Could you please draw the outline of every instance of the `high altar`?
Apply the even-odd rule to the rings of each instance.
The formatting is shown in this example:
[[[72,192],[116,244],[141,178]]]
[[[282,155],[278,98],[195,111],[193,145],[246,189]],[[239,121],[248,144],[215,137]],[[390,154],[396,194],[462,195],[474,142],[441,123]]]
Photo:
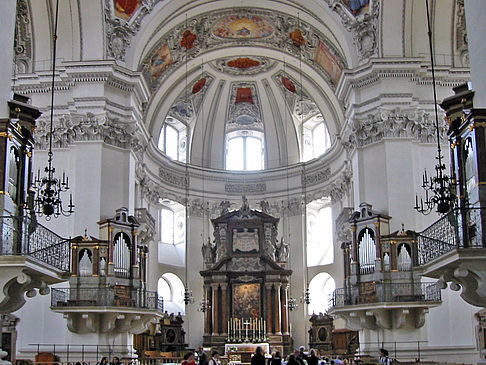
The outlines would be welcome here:
[[[242,344],[262,345],[267,351],[279,351],[287,353],[292,350],[292,342],[289,330],[288,295],[289,279],[292,271],[288,269],[288,246],[281,239],[279,242],[277,228],[279,219],[267,214],[265,201],[261,203],[262,211],[251,210],[245,197],[240,210],[228,211],[229,203],[223,201],[221,216],[212,220],[214,231],[214,241],[204,244],[202,250],[206,269],[200,272],[204,279],[204,287],[207,310],[205,311],[204,346],[214,348],[222,353],[226,350],[238,351],[246,346]]]

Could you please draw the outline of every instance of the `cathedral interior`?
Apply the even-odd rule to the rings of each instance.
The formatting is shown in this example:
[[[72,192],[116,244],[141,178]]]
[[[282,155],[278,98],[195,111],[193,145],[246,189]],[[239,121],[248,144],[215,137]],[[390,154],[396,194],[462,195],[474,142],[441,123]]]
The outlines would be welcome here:
[[[248,363],[259,345],[268,356],[278,351],[285,356],[302,346],[327,357],[374,363],[383,347],[399,362],[486,364],[486,217],[486,73],[483,67],[486,0],[2,0],[0,94],[0,321],[1,327],[0,364],[94,364],[103,356],[120,358],[124,364],[154,365],[181,362],[184,354],[201,346],[208,352],[219,350],[224,364]]]

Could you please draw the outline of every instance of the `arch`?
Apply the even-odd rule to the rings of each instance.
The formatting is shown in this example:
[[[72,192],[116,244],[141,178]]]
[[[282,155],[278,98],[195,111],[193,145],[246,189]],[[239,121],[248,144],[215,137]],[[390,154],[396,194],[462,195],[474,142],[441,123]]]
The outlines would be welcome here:
[[[310,298],[311,300],[308,306],[308,313],[325,313],[331,305],[330,300],[334,291],[336,287],[335,281],[331,275],[325,272],[318,273],[310,282],[309,285]]]
[[[175,274],[167,272],[160,277],[158,281],[158,294],[163,297],[164,301],[164,306],[168,313],[178,313],[185,314],[184,295],[184,285],[181,279]]]

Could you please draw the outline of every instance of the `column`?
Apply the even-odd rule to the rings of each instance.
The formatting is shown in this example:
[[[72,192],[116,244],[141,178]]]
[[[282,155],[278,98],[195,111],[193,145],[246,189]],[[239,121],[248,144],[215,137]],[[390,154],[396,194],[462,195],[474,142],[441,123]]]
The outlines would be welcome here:
[[[100,271],[99,269],[100,265],[99,246],[99,245],[95,246],[94,245],[93,254],[93,261],[92,265],[93,269],[92,268],[93,276],[98,276],[100,275]]]
[[[218,284],[211,284],[212,294],[212,334],[218,334],[219,332],[218,314],[219,310],[218,291]]]
[[[380,226],[380,222],[379,221],[375,222],[374,221],[375,231],[375,245],[376,249],[375,266],[375,272],[382,272],[383,270],[382,266],[381,241]]]
[[[272,284],[270,283],[266,283],[265,285],[266,297],[266,320],[267,328],[266,330],[268,334],[271,334],[273,330],[272,331],[273,325],[273,318],[272,297]]]
[[[206,310],[205,315],[204,334],[207,335],[211,334],[211,330],[212,310],[213,306],[211,286],[204,287],[205,293],[206,291],[205,298],[207,301],[209,306],[210,307]]]
[[[114,276],[114,265],[113,252],[114,248],[113,239],[113,235],[114,227],[110,226],[108,228],[108,257],[106,269],[106,276]]]
[[[16,15],[16,0],[2,0],[0,3],[0,11],[2,15],[2,31],[0,34],[0,43],[2,51],[2,55],[1,59],[4,66],[3,70],[0,74],[0,118],[9,118],[9,110],[7,100],[10,99],[11,91],[11,80],[12,74],[11,74],[14,55],[14,34]]]
[[[223,334],[227,334],[228,333],[228,329],[227,325],[228,317],[227,313],[228,311],[228,306],[227,297],[228,299],[227,290],[227,284],[221,284],[221,288],[222,294],[221,298],[222,298],[220,305],[220,309],[222,313],[222,321],[221,325]]]
[[[275,285],[275,295],[274,299],[275,301],[275,309],[274,313],[275,319],[275,331],[276,333],[281,335],[282,334],[281,323],[282,325],[281,314],[281,294],[280,296],[281,283],[279,283]]]
[[[281,300],[282,322],[282,333],[285,335],[289,335],[289,331],[288,310],[288,284],[285,284],[281,286]]]
[[[79,262],[78,258],[78,254],[77,252],[78,246],[74,245],[73,245],[71,249],[72,251],[72,256],[71,254],[72,260],[71,267],[73,277],[78,275],[78,262]]]

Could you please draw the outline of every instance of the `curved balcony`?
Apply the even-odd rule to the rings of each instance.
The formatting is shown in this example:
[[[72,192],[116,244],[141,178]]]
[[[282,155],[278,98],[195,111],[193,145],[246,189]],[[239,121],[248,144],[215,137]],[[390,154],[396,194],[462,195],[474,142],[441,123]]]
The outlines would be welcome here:
[[[457,208],[445,215],[423,231],[416,234],[419,256],[419,263],[421,267],[421,275],[439,279],[438,283],[441,288],[445,289],[450,281],[450,289],[457,291],[462,288],[461,297],[470,304],[482,307],[486,306],[486,290],[481,282],[486,275],[486,267],[484,263],[486,259],[486,237],[481,233],[486,229],[483,216],[486,212],[485,208]]]
[[[340,317],[346,320],[348,329],[359,330],[364,328],[373,329],[381,328],[385,329],[400,328],[407,322],[413,322],[416,328],[422,327],[429,308],[438,306],[441,302],[441,295],[440,290],[435,283],[373,283],[373,285],[367,285],[365,291],[363,286],[353,286],[335,290],[331,299],[329,314]]]
[[[44,295],[49,293],[48,285],[67,280],[70,268],[70,241],[58,235],[29,217],[3,216],[0,219],[0,267],[2,274],[0,281],[0,312],[12,312],[21,308],[25,302],[25,297],[34,297],[37,293]]]

